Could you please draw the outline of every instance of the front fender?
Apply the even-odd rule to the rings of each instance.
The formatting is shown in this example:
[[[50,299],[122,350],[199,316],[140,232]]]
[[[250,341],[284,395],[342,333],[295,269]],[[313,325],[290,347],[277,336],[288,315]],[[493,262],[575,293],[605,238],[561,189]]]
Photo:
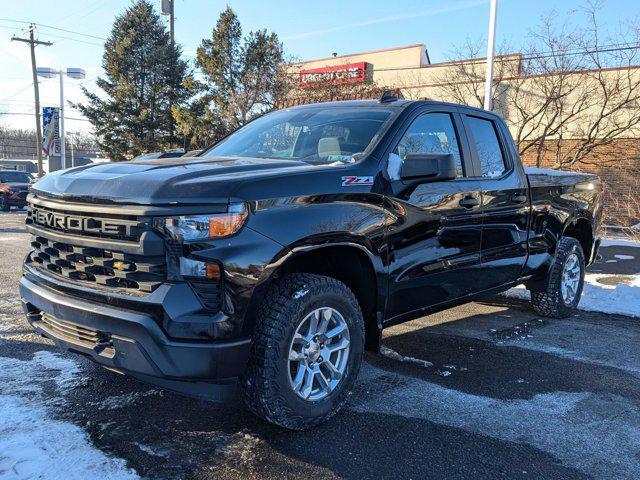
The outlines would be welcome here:
[[[297,198],[283,200],[258,202],[252,206],[252,213],[248,221],[248,226],[282,246],[265,268],[256,284],[245,316],[244,329],[245,334],[251,331],[256,312],[266,293],[273,281],[287,264],[299,257],[319,250],[338,247],[355,249],[365,255],[375,273],[376,287],[376,311],[383,312],[386,295],[386,271],[388,263],[386,244],[386,226],[395,219],[393,214],[383,207],[383,196],[371,194],[330,195]]]

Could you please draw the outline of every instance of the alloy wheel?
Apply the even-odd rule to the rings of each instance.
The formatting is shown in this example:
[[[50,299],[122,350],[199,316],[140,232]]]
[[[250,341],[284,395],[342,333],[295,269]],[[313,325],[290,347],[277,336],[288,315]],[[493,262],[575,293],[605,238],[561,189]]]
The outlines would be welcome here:
[[[293,390],[300,398],[310,401],[322,400],[331,394],[339,384],[345,373],[349,361],[350,341],[349,328],[344,318],[336,309],[329,307],[321,307],[311,312],[300,322],[291,341],[288,358],[288,366],[290,385]]]

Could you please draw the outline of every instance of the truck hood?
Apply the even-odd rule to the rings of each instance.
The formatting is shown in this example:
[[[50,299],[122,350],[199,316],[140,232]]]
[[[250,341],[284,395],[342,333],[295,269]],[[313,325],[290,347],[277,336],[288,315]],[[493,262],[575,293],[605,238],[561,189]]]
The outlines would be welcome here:
[[[156,205],[179,204],[212,204],[228,202],[240,183],[257,176],[279,175],[318,168],[303,162],[278,159],[223,157],[208,158],[198,157],[188,158],[180,157],[139,161],[96,164],[50,173],[33,185],[32,192],[39,196],[91,203]]]

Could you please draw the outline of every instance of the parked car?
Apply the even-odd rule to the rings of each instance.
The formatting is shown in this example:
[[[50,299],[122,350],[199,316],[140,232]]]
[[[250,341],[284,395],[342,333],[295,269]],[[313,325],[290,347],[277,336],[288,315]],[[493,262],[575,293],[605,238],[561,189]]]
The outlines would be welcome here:
[[[35,178],[28,173],[14,170],[0,170],[0,211],[9,211],[12,206],[18,207],[20,209],[24,208],[27,203],[26,199],[30,185]]]
[[[601,221],[601,181],[593,175],[524,168],[505,123],[494,113],[464,106],[426,101],[401,101],[386,96],[380,101],[353,101],[301,106],[271,113],[249,123],[196,158],[97,165],[48,175],[33,187],[26,229],[34,236],[19,287],[27,318],[33,327],[61,347],[84,354],[109,369],[188,394],[214,400],[231,398],[238,384],[249,409],[268,421],[294,430],[325,422],[343,407],[353,391],[365,348],[377,353],[383,328],[501,292],[522,283],[531,291],[533,308],[540,315],[561,318],[574,313],[582,292],[585,268],[597,255]]]

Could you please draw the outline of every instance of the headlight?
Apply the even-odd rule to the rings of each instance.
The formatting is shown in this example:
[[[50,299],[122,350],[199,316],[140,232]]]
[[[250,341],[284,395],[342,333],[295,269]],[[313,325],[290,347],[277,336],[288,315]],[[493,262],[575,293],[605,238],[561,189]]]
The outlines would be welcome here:
[[[166,218],[165,228],[172,237],[181,242],[200,241],[230,236],[235,233],[240,229],[247,217],[247,209],[245,204],[232,204],[226,213],[218,214],[185,216]]]

